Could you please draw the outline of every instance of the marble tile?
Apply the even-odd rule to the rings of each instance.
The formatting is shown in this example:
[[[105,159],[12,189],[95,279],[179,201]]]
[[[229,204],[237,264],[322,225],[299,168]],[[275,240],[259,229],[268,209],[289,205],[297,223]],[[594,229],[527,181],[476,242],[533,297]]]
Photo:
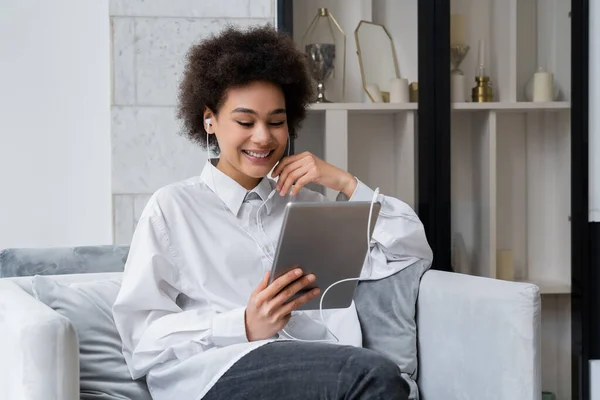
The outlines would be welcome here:
[[[139,194],[133,196],[133,217],[134,225],[136,226],[143,211],[151,196],[150,194]]]
[[[275,0],[251,0],[249,6],[249,17],[254,18],[264,18],[272,20],[272,23],[274,23],[275,11]]]
[[[114,195],[113,199],[114,209],[114,223],[113,227],[114,231],[114,244],[129,244],[133,235],[134,227],[134,220],[133,213],[134,209],[133,200],[133,196],[129,195]]]
[[[230,23],[243,27],[268,23],[266,19],[238,19],[234,20],[220,19],[203,19],[141,18],[136,20],[135,30],[136,34],[136,75],[137,99],[138,105],[151,105],[172,106],[176,105],[177,97],[177,91],[187,52],[192,45],[211,34],[220,30]]]
[[[112,32],[112,60],[113,82],[113,105],[135,105],[135,44],[134,39],[135,35],[133,18],[122,18],[118,17],[111,20]]]
[[[113,194],[149,194],[168,184],[200,174],[206,160],[206,153],[197,145],[191,142],[179,134],[179,122],[175,117],[175,109],[171,107],[116,107],[112,108],[112,172]]]
[[[177,17],[216,18],[220,17],[239,18],[247,17],[249,15],[250,3],[255,0],[148,0],[110,0],[109,11],[111,16],[161,17]]]

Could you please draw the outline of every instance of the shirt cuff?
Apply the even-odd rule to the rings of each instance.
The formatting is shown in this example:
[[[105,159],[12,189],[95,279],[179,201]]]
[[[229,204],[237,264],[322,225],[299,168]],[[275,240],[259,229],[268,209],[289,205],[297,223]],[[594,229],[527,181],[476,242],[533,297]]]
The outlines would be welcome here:
[[[212,341],[217,346],[222,347],[234,344],[248,342],[245,325],[245,307],[240,307],[214,316],[212,326]]]
[[[351,197],[349,198],[342,192],[339,193],[336,199],[338,201],[372,201],[374,193],[374,191],[355,177],[356,181],[357,181],[357,185]]]

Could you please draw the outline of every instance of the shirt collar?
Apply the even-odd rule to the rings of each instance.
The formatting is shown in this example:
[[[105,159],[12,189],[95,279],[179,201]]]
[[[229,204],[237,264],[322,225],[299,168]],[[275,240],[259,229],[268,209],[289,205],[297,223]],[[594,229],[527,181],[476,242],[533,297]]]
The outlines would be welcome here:
[[[206,184],[223,202],[236,217],[248,193],[255,192],[259,195],[263,202],[268,199],[269,194],[272,192],[273,188],[269,179],[264,177],[254,189],[248,191],[233,179],[216,168],[217,159],[211,159],[211,162],[207,162],[201,174],[201,178]],[[272,202],[270,199],[265,205],[268,214],[271,212]]]

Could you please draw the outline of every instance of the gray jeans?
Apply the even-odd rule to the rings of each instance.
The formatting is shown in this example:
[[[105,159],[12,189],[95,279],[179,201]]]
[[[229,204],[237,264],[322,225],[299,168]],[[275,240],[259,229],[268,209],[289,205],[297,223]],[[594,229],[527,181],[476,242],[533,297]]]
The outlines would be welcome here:
[[[229,400],[246,399],[266,400],[341,399],[353,400],[364,399],[407,400],[410,389],[394,362],[374,351],[363,348],[323,343],[289,342],[272,342],[257,349],[244,356],[225,373],[211,389],[204,399],[209,400],[225,399]]]

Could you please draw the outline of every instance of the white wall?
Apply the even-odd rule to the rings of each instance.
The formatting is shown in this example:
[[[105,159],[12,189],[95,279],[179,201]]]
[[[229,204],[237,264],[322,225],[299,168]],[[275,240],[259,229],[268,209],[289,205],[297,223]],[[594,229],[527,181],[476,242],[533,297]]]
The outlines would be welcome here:
[[[272,0],[159,0],[155,1],[133,0],[110,0],[113,81],[112,118],[112,189],[114,209],[114,241],[118,244],[129,244],[137,222],[151,194],[161,187],[200,174],[206,160],[206,154],[202,149],[179,134],[180,124],[176,117],[177,91],[187,52],[192,45],[213,33],[221,31],[227,23],[244,27],[260,24],[273,23],[275,12]]]
[[[589,8],[589,19],[595,23],[589,23],[589,79],[590,83],[589,90],[589,209],[590,211],[589,220],[597,222],[600,221],[600,112],[600,77],[597,72],[600,71],[600,26],[597,21],[600,21],[600,2],[596,1],[590,1]]]
[[[107,244],[112,242],[110,115],[110,65],[108,0],[85,1],[73,0],[3,0],[0,12],[0,248]]]

